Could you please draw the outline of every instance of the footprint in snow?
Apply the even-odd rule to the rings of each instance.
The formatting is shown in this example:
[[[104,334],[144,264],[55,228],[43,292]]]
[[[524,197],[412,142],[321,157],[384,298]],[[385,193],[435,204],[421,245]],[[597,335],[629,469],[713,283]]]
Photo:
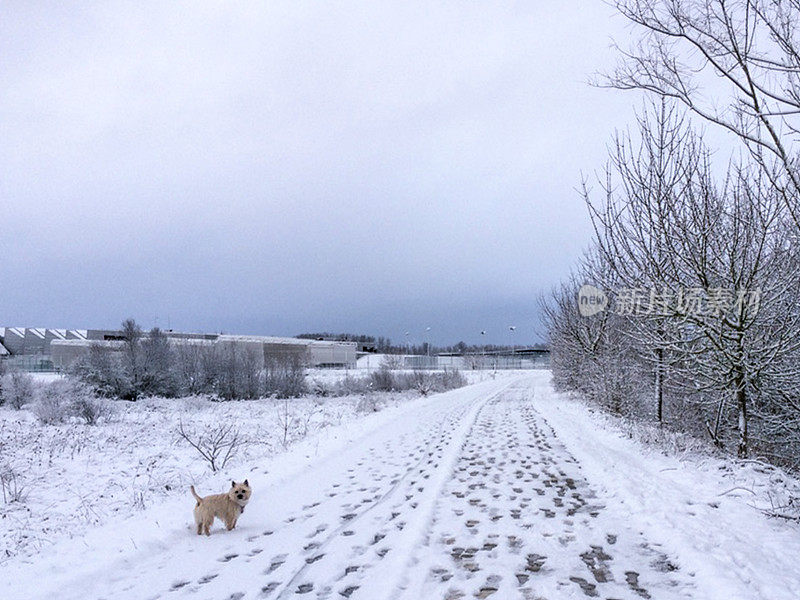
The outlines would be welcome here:
[[[346,598],[348,598],[357,590],[359,586],[349,586],[340,591],[339,594],[340,595]]]
[[[269,596],[280,584],[280,582],[272,581],[265,586],[261,588],[261,595],[264,597]]]
[[[271,560],[270,566],[268,568],[265,572],[265,574],[269,574],[273,572],[279,568],[284,564],[286,559],[288,555],[286,554],[281,554],[273,557]]]
[[[593,597],[598,597],[597,586],[594,584],[589,582],[583,578],[575,576],[570,576],[569,580],[579,585],[581,589],[586,596]]]

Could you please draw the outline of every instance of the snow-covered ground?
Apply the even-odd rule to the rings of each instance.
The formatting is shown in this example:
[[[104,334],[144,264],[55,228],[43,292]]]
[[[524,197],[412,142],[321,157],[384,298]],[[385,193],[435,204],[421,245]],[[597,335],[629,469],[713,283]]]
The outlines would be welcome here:
[[[181,488],[153,497],[145,508],[107,516],[103,523],[42,548],[36,556],[23,553],[0,564],[0,598],[328,598],[401,599],[513,598],[554,600],[563,598],[779,600],[800,598],[800,527],[767,517],[752,506],[754,494],[775,482],[775,472],[731,466],[715,458],[668,457],[629,438],[616,422],[552,391],[547,371],[492,377],[449,393],[394,403],[378,413],[348,417],[314,432],[284,451],[251,452],[219,475],[208,476],[187,450],[158,436],[161,427],[144,418],[119,447],[139,442],[138,456],[161,455],[186,475],[173,481],[179,488],[196,476],[202,494],[223,491],[231,478],[249,478],[254,494],[235,531],[227,532],[218,523],[209,538],[194,535],[191,496]],[[71,465],[60,463],[53,476],[79,490],[86,486],[103,507],[103,494],[90,479],[105,483],[109,474],[100,466],[107,442],[96,442]],[[168,407],[154,402],[152,419],[176,420]],[[252,421],[274,420],[275,407],[265,407]],[[220,404],[188,410],[199,415],[225,408]]]
[[[76,420],[64,425],[40,425],[31,411],[0,407],[0,472],[7,497],[0,496],[0,566],[12,557],[36,554],[62,537],[78,535],[119,515],[127,515],[177,495],[183,496],[191,483],[204,488],[220,485],[226,478],[270,462],[269,458],[308,436],[335,438],[350,428],[357,428],[356,422],[375,410],[385,410],[416,397],[413,393],[371,393],[367,396],[226,402],[213,402],[203,398],[171,399],[146,399],[135,403],[113,402],[114,413],[108,421],[92,427]],[[193,440],[229,422],[242,440],[225,470],[215,477],[208,462],[177,433],[180,423]],[[9,502],[14,490],[23,501]]]

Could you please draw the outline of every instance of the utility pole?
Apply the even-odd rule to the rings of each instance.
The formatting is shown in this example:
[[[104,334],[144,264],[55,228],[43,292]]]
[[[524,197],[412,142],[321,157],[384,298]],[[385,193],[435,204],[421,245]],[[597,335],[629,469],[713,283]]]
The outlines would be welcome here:
[[[512,343],[511,366],[513,367],[515,363],[515,336],[513,335],[516,329],[515,325],[510,325],[509,329],[511,333]]]

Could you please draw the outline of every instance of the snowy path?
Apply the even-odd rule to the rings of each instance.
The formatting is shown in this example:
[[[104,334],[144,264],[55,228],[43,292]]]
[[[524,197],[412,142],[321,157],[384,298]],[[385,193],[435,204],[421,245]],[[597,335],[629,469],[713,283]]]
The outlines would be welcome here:
[[[6,597],[35,598],[177,599],[186,597],[230,599],[393,599],[412,600],[473,598],[557,600],[565,598],[643,599],[710,598],[762,598],[744,583],[739,587],[714,587],[728,575],[719,571],[698,581],[696,565],[685,564],[661,543],[646,534],[639,515],[619,504],[601,481],[592,481],[538,407],[541,396],[552,396],[545,372],[509,379],[490,381],[412,403],[387,422],[280,484],[261,482],[257,472],[249,476],[255,493],[235,532],[225,532],[217,525],[210,538],[191,535],[191,501],[187,499],[170,527],[152,532],[158,543],[117,555],[105,556],[88,548],[84,565],[59,568],[52,558],[49,567],[11,573],[21,578]],[[792,598],[792,573],[779,586]]]
[[[463,448],[454,475],[448,482],[436,509],[434,523],[418,562],[426,566],[418,571],[418,580],[407,598],[486,598],[496,593],[500,598],[669,598],[692,597],[691,586],[676,574],[677,567],[670,557],[626,523],[610,523],[600,516],[607,510],[577,464],[533,406],[532,390],[522,383],[487,403],[481,410],[476,423]]]

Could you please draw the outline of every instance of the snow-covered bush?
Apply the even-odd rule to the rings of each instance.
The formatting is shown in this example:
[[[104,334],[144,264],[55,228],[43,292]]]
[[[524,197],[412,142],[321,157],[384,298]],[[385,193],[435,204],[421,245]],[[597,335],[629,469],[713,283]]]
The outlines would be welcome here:
[[[113,407],[108,400],[96,397],[92,389],[78,380],[70,378],[62,378],[42,386],[39,390],[37,400],[33,405],[33,411],[40,423],[50,425],[62,423],[73,417],[81,419],[87,424],[92,425],[96,424],[102,419],[108,420],[113,413]]]
[[[434,379],[428,373],[421,371],[416,371],[411,373],[409,378],[409,382],[412,388],[413,389],[423,396],[426,396],[434,390]]]
[[[443,371],[434,373],[434,384],[436,391],[441,392],[466,386],[468,383],[462,372],[456,369],[447,369]]]
[[[175,367],[174,353],[165,334],[159,328],[153,328],[146,336],[133,320],[129,319],[122,323],[123,339],[120,343],[122,347],[110,347],[100,343],[91,345],[87,354],[74,365],[72,375],[91,387],[101,396],[130,400],[135,400],[142,396],[160,395],[166,397],[175,397],[179,392],[179,377],[181,370]]]
[[[92,345],[87,355],[75,365],[71,374],[105,397],[133,400],[146,396],[183,397],[204,393],[225,400],[252,399],[265,396],[296,397],[306,393],[305,368],[302,357],[278,355],[262,359],[259,353],[239,347],[235,344],[220,345],[189,343],[172,346],[163,332],[157,327],[146,333],[130,318],[122,324],[123,338],[114,348],[101,344]]]
[[[322,398],[333,395],[332,387],[325,382],[315,378],[308,383],[308,391],[315,396]]]
[[[19,474],[8,465],[0,465],[0,490],[4,504],[9,504],[15,502],[21,503],[25,501],[28,491]]]
[[[65,379],[61,379],[42,386],[38,393],[38,398],[33,405],[33,411],[40,423],[50,425],[61,423],[67,420],[71,412],[71,404],[73,400],[73,393],[76,386],[72,381]]]
[[[417,370],[409,372],[393,371],[386,367],[382,367],[370,374],[368,379],[369,389],[376,391],[401,391],[414,390],[424,396],[430,393],[438,393],[465,386],[467,382],[462,373],[458,370],[430,371]]]
[[[333,395],[339,396],[365,394],[373,389],[372,385],[371,378],[366,376],[358,377],[348,374],[345,377],[337,381],[333,387]]]
[[[42,389],[37,400],[33,406],[33,412],[41,424],[48,425],[52,425],[62,423],[67,420],[69,413],[69,400],[63,393],[61,387],[55,383]]]
[[[132,381],[123,368],[121,356],[117,353],[106,347],[99,345],[91,345],[87,355],[78,361],[73,368],[71,374],[80,381],[93,388],[99,396],[114,398],[130,398],[132,394]]]
[[[155,326],[140,342],[142,367],[138,385],[141,396],[153,396],[174,397],[180,393],[175,362],[174,351],[165,333]]]
[[[370,373],[369,378],[372,389],[379,391],[391,391],[396,389],[396,378],[394,373],[388,367],[382,366],[377,370]]]
[[[381,406],[381,402],[379,398],[374,395],[365,395],[360,398],[357,403],[355,409],[358,414],[366,414],[380,411]]]
[[[101,420],[107,422],[111,419],[114,413],[114,407],[110,400],[96,397],[88,390],[84,389],[72,402],[70,412],[75,416],[84,420],[87,425],[97,425]]]
[[[0,404],[6,404],[13,408],[18,409],[34,400],[35,392],[35,387],[33,379],[29,374],[18,371],[12,371],[0,377]]]

